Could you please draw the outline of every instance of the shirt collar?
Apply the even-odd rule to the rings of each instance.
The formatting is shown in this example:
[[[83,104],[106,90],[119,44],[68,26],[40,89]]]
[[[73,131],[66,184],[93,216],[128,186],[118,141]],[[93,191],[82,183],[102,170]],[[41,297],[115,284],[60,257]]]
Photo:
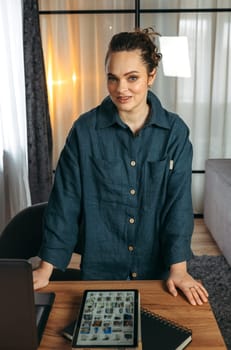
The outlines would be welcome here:
[[[96,127],[97,129],[106,128],[111,126],[117,124],[126,129],[126,126],[119,117],[116,107],[111,100],[110,96],[107,96],[97,108],[97,118]],[[147,121],[146,126],[153,125],[164,128],[170,129],[170,126],[168,118],[168,112],[162,106],[159,100],[153,93],[149,91],[147,99],[149,104],[151,108],[149,117]]]
[[[168,116],[169,114],[169,112],[165,110],[162,106],[160,101],[155,94],[153,94],[150,90],[148,93],[147,99],[150,106],[151,107],[150,112],[149,120],[147,121],[147,125],[156,125],[156,126],[168,129],[170,129],[170,125]]]
[[[110,97],[111,96],[107,96],[97,108],[97,118],[96,127],[97,129],[106,128],[111,126],[115,124],[119,124],[120,126],[125,127],[125,125],[121,120],[118,114],[116,106],[113,103]]]

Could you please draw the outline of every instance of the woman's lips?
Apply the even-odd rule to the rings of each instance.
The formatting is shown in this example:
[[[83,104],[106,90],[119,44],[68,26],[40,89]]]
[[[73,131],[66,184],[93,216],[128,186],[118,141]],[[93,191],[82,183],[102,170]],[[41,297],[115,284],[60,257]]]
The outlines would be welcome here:
[[[130,99],[132,97],[128,96],[118,96],[117,99],[119,102],[123,104],[123,103],[127,103]]]

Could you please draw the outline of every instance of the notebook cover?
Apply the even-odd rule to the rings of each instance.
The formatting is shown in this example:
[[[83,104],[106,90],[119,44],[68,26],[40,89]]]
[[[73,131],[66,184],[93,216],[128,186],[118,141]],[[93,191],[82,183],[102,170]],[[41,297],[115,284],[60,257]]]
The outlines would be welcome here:
[[[182,326],[160,316],[145,309],[141,309],[141,318],[142,340],[143,350],[151,350],[155,349],[170,350],[179,350],[183,349],[191,342],[192,338],[192,331]]]

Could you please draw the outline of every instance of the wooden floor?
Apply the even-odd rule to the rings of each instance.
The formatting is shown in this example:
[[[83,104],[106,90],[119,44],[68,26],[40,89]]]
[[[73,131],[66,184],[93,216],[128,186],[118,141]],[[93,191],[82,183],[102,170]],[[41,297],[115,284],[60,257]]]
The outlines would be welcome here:
[[[220,255],[222,254],[207,228],[204,223],[203,219],[195,219],[194,230],[194,232],[192,238],[192,250],[195,255]]]
[[[203,219],[195,219],[194,227],[194,231],[192,239],[192,250],[195,255],[221,255],[221,252],[216,244],[207,228],[204,223]],[[69,267],[75,267],[79,266],[81,257],[74,253],[70,264]]]

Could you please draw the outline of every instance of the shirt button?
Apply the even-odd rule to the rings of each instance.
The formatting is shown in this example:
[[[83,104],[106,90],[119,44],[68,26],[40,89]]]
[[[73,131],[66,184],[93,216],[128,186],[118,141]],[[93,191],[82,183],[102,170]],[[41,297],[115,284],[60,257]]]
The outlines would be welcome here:
[[[130,192],[131,195],[135,195],[136,193],[135,189],[131,189]]]
[[[131,244],[129,247],[128,245],[128,249],[130,252],[134,251],[134,248]]]
[[[136,278],[137,277],[137,273],[136,272],[132,272],[131,276],[133,277],[131,278]]]
[[[130,224],[134,224],[135,223],[135,219],[134,218],[130,218],[129,221]]]
[[[134,167],[136,166],[136,161],[134,160],[133,159],[130,163],[131,166]]]

